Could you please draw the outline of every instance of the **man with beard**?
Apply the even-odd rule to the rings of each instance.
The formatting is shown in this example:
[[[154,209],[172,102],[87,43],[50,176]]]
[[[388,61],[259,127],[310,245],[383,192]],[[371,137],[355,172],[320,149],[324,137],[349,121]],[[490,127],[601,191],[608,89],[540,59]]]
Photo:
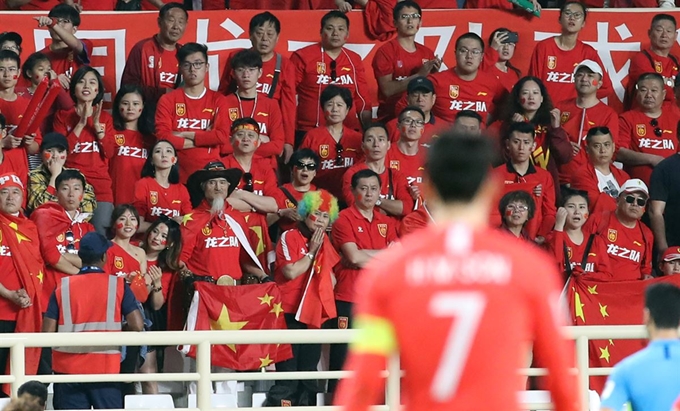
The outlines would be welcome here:
[[[242,214],[231,207],[225,200],[237,187],[243,173],[237,169],[226,169],[221,162],[211,162],[203,169],[192,174],[187,183],[194,208],[191,214],[186,215],[182,226],[183,249],[181,258],[197,280],[207,281],[212,283],[229,284],[239,283],[244,274],[250,274],[265,282],[269,278],[260,264],[253,250],[258,240],[256,234],[249,229]]]

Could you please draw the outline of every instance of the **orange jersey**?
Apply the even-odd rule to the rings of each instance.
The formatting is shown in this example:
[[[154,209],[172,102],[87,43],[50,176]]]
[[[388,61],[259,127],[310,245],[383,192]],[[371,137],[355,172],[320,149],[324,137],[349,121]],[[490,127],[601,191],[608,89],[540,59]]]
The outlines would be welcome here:
[[[523,366],[530,342],[550,374],[549,385],[556,411],[579,410],[576,376],[568,371],[574,364],[573,345],[565,340],[560,329],[566,318],[559,304],[559,276],[553,259],[537,248],[511,239],[508,235],[488,227],[475,229],[463,224],[453,224],[446,226],[431,226],[406,237],[401,244],[378,255],[366,268],[357,285],[356,322],[359,330],[348,361],[348,368],[357,372],[352,379],[343,380],[335,399],[349,411],[365,411],[381,394],[379,373],[386,357],[398,353],[405,376],[402,381],[406,411],[479,410],[520,410],[516,392],[523,388],[524,378],[516,371]],[[493,394],[489,395],[489,387],[494,387]]]

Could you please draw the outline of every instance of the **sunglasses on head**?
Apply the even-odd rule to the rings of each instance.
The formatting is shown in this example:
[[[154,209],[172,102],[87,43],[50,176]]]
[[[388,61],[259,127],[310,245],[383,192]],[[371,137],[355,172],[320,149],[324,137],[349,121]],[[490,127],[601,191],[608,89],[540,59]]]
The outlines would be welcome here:
[[[245,187],[244,185],[243,190],[251,192],[254,192],[253,177],[252,173],[248,172],[243,174],[243,180],[245,183]]]
[[[663,133],[663,132],[658,126],[658,120],[656,119],[652,119],[650,122],[650,124],[653,128],[654,126],[654,133],[657,137],[661,137]]]
[[[625,198],[626,203],[631,204],[636,203],[638,206],[643,207],[646,205],[647,199],[643,198],[637,198],[631,195],[626,195]]]
[[[317,164],[313,163],[304,163],[300,161],[298,161],[297,163],[296,161],[295,167],[301,170],[315,171],[317,168]]]

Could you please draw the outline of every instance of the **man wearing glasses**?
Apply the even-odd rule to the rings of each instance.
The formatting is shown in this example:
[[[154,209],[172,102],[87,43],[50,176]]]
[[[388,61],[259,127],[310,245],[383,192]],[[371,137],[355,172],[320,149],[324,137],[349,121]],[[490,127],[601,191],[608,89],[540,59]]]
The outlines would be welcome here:
[[[648,184],[654,167],[664,159],[678,152],[677,126],[680,119],[680,114],[670,106],[664,109],[663,105],[666,93],[664,79],[659,73],[646,73],[639,77],[636,86],[637,91],[636,95],[639,109],[634,109],[623,113],[619,120],[620,124],[619,149],[617,159],[624,164],[624,168],[632,178],[638,178]]]
[[[584,234],[596,233],[604,240],[610,260],[610,265],[614,276],[613,281],[632,280],[639,280],[650,276],[652,271],[652,255],[654,238],[651,230],[640,221],[644,213],[649,196],[647,185],[639,179],[630,179],[622,185],[617,201],[617,209],[613,212],[606,211],[592,215],[583,227]]]
[[[441,65],[441,59],[435,57],[434,52],[424,45],[415,42],[415,37],[422,24],[422,9],[415,1],[406,0],[397,3],[393,10],[393,18],[397,33],[396,37],[383,45],[377,50],[372,63],[373,70],[379,89],[379,104],[377,116],[380,121],[386,122],[396,117],[396,105],[407,90],[407,86],[411,80],[419,76],[426,76],[432,73],[438,72]]]
[[[604,74],[600,64],[592,60],[582,60],[573,70],[574,83],[572,87],[576,89],[576,97],[554,104],[561,112],[561,126],[567,133],[572,146],[573,157],[569,162],[559,165],[559,178],[561,184],[571,184],[573,175],[587,163],[587,157],[585,151],[585,138],[591,127],[604,126],[610,130],[615,144],[619,147],[619,122],[617,114],[614,110],[599,100],[598,93],[604,82]]]
[[[397,119],[399,127],[399,138],[396,143],[392,144],[387,154],[387,163],[391,169],[399,171],[406,176],[410,192],[413,200],[421,204],[423,200],[420,195],[419,186],[422,182],[426,150],[420,143],[424,130],[425,123],[424,118],[424,113],[417,107],[406,107],[399,115]]]
[[[186,183],[188,176],[211,162],[220,160],[220,146],[229,142],[229,119],[225,109],[226,105],[225,96],[205,87],[205,79],[209,66],[206,46],[196,43],[188,43],[178,50],[177,58],[184,83],[182,87],[160,97],[156,113],[156,138],[168,140],[177,150],[180,169],[180,183]]]
[[[436,96],[433,83],[426,77],[418,76],[408,82],[406,98],[406,105],[419,108],[424,113],[424,127],[423,134],[420,141],[420,144],[428,148],[435,133],[449,126],[450,125],[436,118],[431,112],[436,100]],[[399,126],[398,119],[395,118],[386,123],[391,143],[396,143],[399,138]]]
[[[484,123],[488,123],[489,114],[494,111],[495,105],[499,103],[504,93],[504,88],[495,76],[480,70],[484,49],[484,41],[475,33],[465,33],[456,40],[456,66],[452,69],[430,75],[429,79],[432,81],[437,98],[432,111],[438,117],[449,123],[453,123],[457,113],[463,110],[472,110],[477,112],[482,116]]]

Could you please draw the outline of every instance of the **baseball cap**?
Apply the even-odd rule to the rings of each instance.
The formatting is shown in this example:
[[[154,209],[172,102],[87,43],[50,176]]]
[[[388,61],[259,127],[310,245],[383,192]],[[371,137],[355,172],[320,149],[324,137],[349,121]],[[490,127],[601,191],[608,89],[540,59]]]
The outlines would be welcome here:
[[[421,76],[413,79],[408,83],[407,88],[407,94],[410,94],[416,91],[421,90],[427,92],[434,93],[434,87],[432,82],[426,77]]]
[[[675,247],[670,247],[666,249],[662,255],[662,261],[667,262],[680,259],[680,247],[674,246]]]
[[[113,243],[109,240],[99,233],[95,232],[89,232],[84,235],[80,241],[80,251],[85,252],[91,254],[100,255],[105,254],[107,250],[111,247]]]
[[[575,67],[573,74],[576,75],[577,71],[581,68],[583,67],[588,68],[591,72],[599,74],[602,78],[603,74],[603,73],[602,69],[598,63],[592,60],[587,59],[582,61]]]
[[[51,132],[44,135],[40,147],[41,152],[55,147],[65,149],[63,150],[68,150],[68,142],[65,136],[59,133],[55,132]]]
[[[24,190],[24,186],[21,180],[16,173],[11,172],[0,175],[0,189],[12,187],[16,187],[23,191]]]
[[[629,179],[622,185],[619,192],[619,196],[625,193],[639,192],[644,193],[648,198],[649,194],[647,185],[643,181],[639,179]]]

